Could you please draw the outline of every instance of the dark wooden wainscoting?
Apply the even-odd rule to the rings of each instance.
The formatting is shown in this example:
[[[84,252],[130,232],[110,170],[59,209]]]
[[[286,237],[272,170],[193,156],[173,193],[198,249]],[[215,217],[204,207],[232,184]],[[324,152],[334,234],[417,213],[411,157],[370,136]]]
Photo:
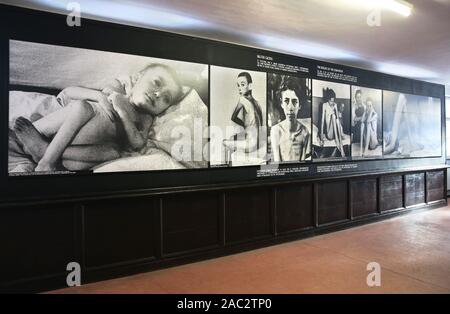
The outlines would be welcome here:
[[[378,188],[378,178],[368,178],[366,179],[361,179],[351,180],[350,185],[350,189],[351,197],[349,205],[351,206],[350,215],[351,218],[361,218],[367,216],[374,215],[379,213]]]
[[[275,203],[276,233],[280,234],[289,233],[300,231],[314,227],[315,223],[314,196],[313,194],[314,188],[313,184],[294,184],[281,186],[274,189]]]
[[[260,247],[368,222],[417,209],[446,205],[446,168],[428,169],[385,174],[375,173],[345,177],[270,183],[263,182],[237,186],[222,186],[172,193],[149,193],[145,195],[117,195],[101,200],[88,199],[66,200],[49,204],[33,205],[10,204],[0,209],[0,244],[2,251],[0,273],[0,289],[6,292],[40,291],[64,287],[66,283],[66,265],[70,262],[78,262],[81,266],[83,283],[150,270]]]
[[[340,181],[318,183],[316,184],[317,222],[318,226],[345,221],[350,219],[349,213],[348,194],[348,183],[345,179]]]
[[[388,175],[380,178],[380,194],[381,208],[381,212],[384,212],[392,210],[396,210],[404,207],[404,179],[403,181],[404,175]]]

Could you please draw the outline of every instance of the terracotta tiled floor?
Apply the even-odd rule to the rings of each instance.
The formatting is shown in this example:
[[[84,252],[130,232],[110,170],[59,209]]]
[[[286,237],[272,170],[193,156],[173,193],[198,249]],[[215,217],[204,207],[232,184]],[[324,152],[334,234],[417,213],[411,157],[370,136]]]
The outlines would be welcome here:
[[[325,235],[219,258],[162,270],[55,291],[57,293],[398,293],[450,293],[450,207],[414,213],[384,221]],[[368,287],[366,283],[367,264],[374,261],[381,265],[381,287]]]

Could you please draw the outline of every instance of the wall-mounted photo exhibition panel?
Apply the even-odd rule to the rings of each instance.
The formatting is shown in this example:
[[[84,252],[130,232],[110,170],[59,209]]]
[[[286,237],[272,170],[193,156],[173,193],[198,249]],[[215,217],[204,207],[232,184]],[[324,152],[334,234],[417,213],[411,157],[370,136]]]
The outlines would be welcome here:
[[[312,103],[313,137],[312,141],[313,147],[313,161],[320,161],[342,159],[346,159],[350,156],[351,128],[350,91],[350,85],[325,81],[313,80],[312,87]]]
[[[356,86],[351,86],[352,103],[351,130],[351,147],[352,159],[364,158],[366,159],[382,157],[382,145],[383,141],[382,130],[382,90]]]
[[[9,130],[8,171],[10,175],[51,174],[86,172],[95,173],[187,169],[214,167],[257,166],[273,164],[389,158],[433,157],[441,155],[441,102],[439,98],[411,95],[333,82],[288,74],[257,71],[94,50],[10,40],[9,115]]]
[[[442,155],[441,146],[441,100],[437,98],[407,94],[389,91],[383,91],[383,136],[384,140],[383,155],[386,158],[434,157]]]
[[[0,106],[4,120],[0,135],[4,139],[0,183],[2,190],[1,199],[43,198],[47,196],[76,195],[142,190],[167,189],[253,182],[260,180],[295,180],[397,169],[439,165],[446,161],[443,155],[444,87],[438,84],[414,80],[306,58],[153,30],[136,28],[84,19],[82,28],[66,28],[66,16],[17,8],[0,10],[0,23],[6,23],[0,35],[0,67],[8,71],[1,71],[0,84],[3,97]],[[25,21],[33,21],[33,27],[27,27]]]
[[[279,74],[268,73],[267,105],[268,109],[268,154],[271,163],[290,163],[310,161],[312,153],[312,146],[311,117],[312,113],[311,104],[311,79]]]
[[[10,40],[9,139],[8,170],[10,174],[59,173],[69,171],[116,172],[203,168],[208,166],[208,75],[208,65],[160,59],[116,53]]]
[[[211,105],[210,128],[210,163],[212,167],[223,166],[254,166],[267,164],[266,99],[266,91],[267,81],[265,72],[252,71],[214,66],[211,66],[210,72],[211,78]]]

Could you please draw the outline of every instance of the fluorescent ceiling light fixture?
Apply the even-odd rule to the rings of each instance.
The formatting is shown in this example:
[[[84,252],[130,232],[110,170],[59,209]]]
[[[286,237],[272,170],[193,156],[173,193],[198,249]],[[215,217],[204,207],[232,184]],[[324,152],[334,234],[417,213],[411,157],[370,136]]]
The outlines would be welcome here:
[[[407,17],[411,15],[413,9],[413,5],[406,1],[402,0],[352,0],[353,5],[354,4],[358,3],[359,4],[367,5],[373,8],[379,8],[389,10],[393,12],[397,13],[403,16]]]
[[[411,15],[413,9],[413,5],[405,1],[401,0],[380,0],[376,1],[381,3],[380,4],[383,8],[388,9],[401,15],[407,17]]]

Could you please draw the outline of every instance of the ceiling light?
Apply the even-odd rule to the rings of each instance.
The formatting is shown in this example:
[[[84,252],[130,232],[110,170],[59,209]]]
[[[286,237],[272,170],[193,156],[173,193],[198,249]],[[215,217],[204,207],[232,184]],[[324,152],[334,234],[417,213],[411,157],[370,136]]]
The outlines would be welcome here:
[[[413,5],[405,1],[401,0],[379,0],[380,4],[383,8],[388,9],[401,15],[407,17],[411,15],[413,9]]]
[[[374,7],[392,11],[405,17],[407,17],[411,15],[413,9],[413,5],[403,0],[355,0],[360,3],[365,2],[372,7]]]
[[[355,8],[359,7],[367,9],[374,9],[376,8],[385,10],[389,10],[405,17],[407,17],[411,15],[413,9],[413,5],[403,0],[343,0],[334,2],[337,4],[344,5],[348,7],[352,7]]]

